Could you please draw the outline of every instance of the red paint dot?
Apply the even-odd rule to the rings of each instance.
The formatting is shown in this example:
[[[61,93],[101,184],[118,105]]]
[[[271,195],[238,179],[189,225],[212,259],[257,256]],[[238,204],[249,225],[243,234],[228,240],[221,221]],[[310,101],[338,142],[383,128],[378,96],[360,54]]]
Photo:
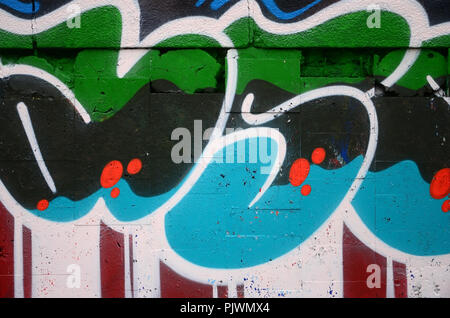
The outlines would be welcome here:
[[[40,200],[37,205],[37,209],[40,211],[42,211],[46,210],[49,206],[49,201],[44,199],[42,200]]]
[[[450,200],[446,200],[443,204],[442,207],[442,211],[446,213],[450,211]]]
[[[437,172],[434,177],[430,185],[430,195],[435,199],[442,199],[448,195],[450,191],[450,168],[444,168]]]
[[[112,161],[105,166],[101,175],[100,181],[103,188],[110,188],[114,186],[120,179],[122,177],[123,171],[123,167],[120,161],[114,160],[116,161]]]
[[[301,194],[305,196],[307,196],[311,193],[312,189],[310,185],[304,185],[301,190]]]
[[[127,167],[127,171],[130,175],[134,175],[140,172],[142,168],[142,164],[141,160],[136,158],[130,161]]]
[[[325,159],[326,153],[325,149],[323,148],[316,148],[313,152],[311,158],[313,163],[317,165],[321,164]]]
[[[306,179],[309,174],[310,169],[310,165],[308,161],[308,160],[301,158],[295,161],[291,167],[290,171],[289,178],[290,183],[294,186],[300,186]]]
[[[120,190],[119,188],[115,188],[113,189],[112,189],[111,193],[111,197],[115,199],[116,198],[120,195]]]

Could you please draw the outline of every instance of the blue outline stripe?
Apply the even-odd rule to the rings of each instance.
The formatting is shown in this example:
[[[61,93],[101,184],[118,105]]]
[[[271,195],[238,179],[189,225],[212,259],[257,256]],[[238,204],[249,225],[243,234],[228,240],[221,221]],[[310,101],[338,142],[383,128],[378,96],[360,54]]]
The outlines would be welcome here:
[[[18,0],[0,0],[0,4],[2,4],[16,11],[26,14],[31,14],[38,11],[40,6],[39,2],[35,2],[35,8],[33,11],[33,4],[31,3],[24,3]]]
[[[262,1],[269,11],[275,16],[279,19],[284,20],[289,20],[297,17],[313,7],[320,3],[323,0],[317,0],[302,8],[298,10],[291,12],[288,13],[281,10],[277,5],[274,0],[262,0]]]
[[[214,0],[211,4],[211,6],[210,4],[211,9],[216,10],[220,9],[221,7],[230,1],[231,0]]]
[[[194,5],[197,7],[198,7],[202,6],[205,2],[207,0],[198,0],[196,4]]]

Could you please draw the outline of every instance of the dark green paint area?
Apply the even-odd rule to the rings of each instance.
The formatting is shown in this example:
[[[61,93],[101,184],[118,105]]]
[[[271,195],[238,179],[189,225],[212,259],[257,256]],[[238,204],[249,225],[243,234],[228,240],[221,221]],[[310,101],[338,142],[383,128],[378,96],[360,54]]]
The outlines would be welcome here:
[[[75,94],[82,104],[87,106],[88,111],[92,114],[95,120],[102,120],[110,117],[123,107],[142,87],[152,81],[163,79],[174,84],[187,94],[192,94],[200,90],[208,88],[216,88],[218,84],[217,77],[221,70],[221,66],[214,57],[202,50],[178,50],[162,53],[156,50],[151,50],[122,78],[117,78],[116,69],[118,55],[117,51],[105,50],[87,50],[81,52],[77,57],[75,65]]]
[[[104,7],[93,9],[81,15],[80,20],[80,28],[69,28],[67,23],[63,23],[47,31],[34,35],[34,39],[38,48],[120,48],[121,35],[122,29],[122,22],[120,12],[114,7]]]
[[[240,94],[244,91],[247,85],[251,80],[258,79],[270,82],[289,92],[296,93],[300,91],[300,74],[301,54],[301,50],[276,50],[249,48],[247,49],[239,50],[239,68],[237,88],[237,93]]]
[[[438,78],[447,75],[447,58],[438,52],[427,49],[423,49],[415,63],[410,69],[397,83],[397,85],[414,90],[418,90],[428,83],[426,78],[428,74],[434,78]],[[401,61],[405,53],[405,50],[396,50],[390,52],[382,58],[378,56],[375,56],[374,70],[374,75],[377,76],[387,77],[394,71]]]
[[[18,36],[0,31],[0,48],[34,48],[34,53],[9,51],[1,54],[3,63],[15,63],[31,65],[42,69],[58,78],[70,88],[95,121],[101,121],[111,117],[119,110],[145,85],[157,81],[164,81],[177,88],[179,93],[191,94],[198,93],[224,92],[226,79],[226,48],[221,48],[217,41],[209,37],[193,34],[176,36],[156,44],[159,49],[153,49],[146,53],[122,79],[117,76],[118,51],[121,39],[122,27],[120,12],[111,6],[91,10],[81,16],[81,29],[70,28],[64,23],[34,36]],[[280,36],[265,32],[258,28],[251,18],[242,18],[224,30],[239,50],[239,69],[237,93],[241,94],[252,80],[261,80],[271,83],[288,92],[295,94],[332,84],[341,83],[355,84],[364,82],[368,78],[389,76],[399,64],[406,50],[400,49],[389,51],[393,48],[406,48],[409,44],[409,28],[404,18],[389,12],[381,12],[381,28],[368,28],[366,23],[370,12],[357,12],[336,18],[314,28],[300,33]],[[426,74],[438,79],[448,74],[448,58],[439,51],[424,50],[412,68],[396,85],[417,91],[427,85]],[[425,46],[449,46],[449,36],[443,36],[426,42]],[[165,93],[164,84],[157,87],[156,92]],[[179,47],[190,49],[173,49]]]
[[[213,47],[217,48],[222,46],[214,39],[209,37],[195,34],[187,34],[185,35],[181,35],[170,38],[159,43],[155,45],[155,48],[206,48]]]
[[[36,67],[56,77],[73,90],[76,97],[89,113],[94,121],[101,121],[111,117],[119,110],[145,85],[152,81],[163,79],[174,84],[184,93],[191,94],[207,89],[223,91],[224,65],[223,51],[216,54],[201,50],[174,50],[163,52],[156,50],[149,50],[138,62],[122,79],[117,76],[118,51],[103,49],[100,50],[62,51],[41,51],[35,56],[23,51],[5,52],[1,54],[4,64],[24,64]]]
[[[102,121],[112,116],[119,110],[146,84],[162,80],[177,88],[177,92],[186,94],[201,93],[224,92],[226,79],[226,49],[171,49],[149,50],[123,78],[117,77],[118,50],[100,49],[70,50],[45,50],[41,49],[34,52],[23,50],[4,50],[0,53],[3,64],[25,64],[37,67],[55,76],[68,86],[90,114],[94,121]],[[371,79],[375,84],[375,77],[384,78],[393,72],[403,57],[405,50],[369,49],[336,49],[317,48],[291,49],[267,49],[250,48],[239,50],[237,94],[241,94],[252,80],[261,80],[271,83],[288,92],[298,94],[314,89],[333,84],[359,84]],[[445,77],[448,73],[447,51],[424,49],[409,72],[396,85],[412,90],[418,90],[427,85],[426,76],[430,75],[435,79]],[[153,91],[159,93],[174,93],[171,91],[159,90],[151,85]]]
[[[309,30],[291,35],[276,35],[265,32],[261,29],[253,22],[254,36],[254,46],[259,47],[283,47],[287,48],[304,47],[408,47],[409,43],[410,33],[409,27],[406,21],[401,17],[395,14],[388,12],[381,12],[381,28],[367,28],[367,19],[371,13],[363,12],[357,12],[350,14],[338,17]]]
[[[195,49],[190,49],[186,50],[179,50],[169,51],[165,53],[156,50],[152,50],[151,57],[151,65],[150,78],[152,81],[161,79],[169,81],[181,89],[186,93],[191,94],[203,89],[213,89],[217,88],[221,81],[223,75],[223,71],[224,58],[219,56],[214,56],[203,50]]]
[[[373,56],[374,50],[354,49],[304,49],[300,50],[290,49],[262,49],[250,48],[243,50],[239,50],[239,72],[237,90],[238,94],[242,93],[250,81],[257,79],[266,81],[271,83],[286,91],[297,94],[328,85],[346,83],[351,84],[360,83],[366,80],[366,78],[372,76],[373,60]]]
[[[120,48],[122,26],[121,13],[114,7],[108,6],[90,10],[80,16],[80,28],[70,28],[67,23],[62,23],[50,29],[38,34],[24,36],[12,34],[6,31],[0,30],[0,48],[12,49],[43,48],[68,48],[72,49],[83,48]],[[30,31],[31,29],[31,21],[30,23]]]
[[[124,78],[117,78],[116,69],[118,52],[109,50],[84,50],[79,53],[76,59],[74,67],[75,95],[93,117],[94,120],[100,121],[110,117],[118,111],[136,94],[138,90],[149,82],[150,66],[150,59],[149,54],[145,55]]]
[[[372,55],[378,50],[350,49],[303,49],[302,77],[338,77],[359,78],[372,75]]]
[[[0,52],[0,56],[3,64],[22,64],[32,66],[40,69],[56,77],[72,90],[74,87],[74,79],[73,75],[74,71],[74,64],[78,51],[74,50],[40,50],[35,52],[26,50],[8,50]]]
[[[367,78],[372,77],[373,54],[374,50],[356,49],[325,49],[320,48],[316,49],[303,49],[301,75],[300,81],[301,83],[301,93],[329,85],[336,84],[355,84],[365,82]]]
[[[239,48],[243,48],[247,47],[252,46],[254,36],[254,32],[253,28],[254,24],[253,20],[249,18],[243,18],[236,21],[229,26],[223,32],[228,35],[234,44],[234,47]]]
[[[17,35],[1,30],[0,31],[0,48],[13,49],[29,49],[33,48],[33,42],[31,36],[23,36]]]
[[[423,43],[423,47],[431,48],[434,47],[439,47],[446,48],[450,47],[450,34],[446,35],[444,35],[427,41]]]

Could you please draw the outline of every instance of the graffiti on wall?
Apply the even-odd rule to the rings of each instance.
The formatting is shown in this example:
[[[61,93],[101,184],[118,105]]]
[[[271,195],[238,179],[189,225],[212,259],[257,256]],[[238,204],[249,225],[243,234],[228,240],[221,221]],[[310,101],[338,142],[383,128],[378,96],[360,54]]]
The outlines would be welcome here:
[[[450,293],[450,222],[449,91],[450,10],[444,1],[360,1],[221,0],[175,1],[99,0],[24,1],[0,1],[0,297],[448,297]]]

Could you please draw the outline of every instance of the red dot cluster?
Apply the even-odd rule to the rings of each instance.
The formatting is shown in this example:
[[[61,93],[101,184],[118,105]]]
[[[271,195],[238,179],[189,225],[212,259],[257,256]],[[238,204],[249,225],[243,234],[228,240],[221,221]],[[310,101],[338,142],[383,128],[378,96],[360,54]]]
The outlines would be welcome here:
[[[430,195],[435,199],[439,200],[444,198],[449,195],[450,191],[450,168],[445,168],[438,171],[433,178],[430,184]],[[444,201],[441,210],[446,213],[450,211],[450,200]]]
[[[100,182],[103,188],[111,188],[115,186],[119,181],[122,178],[124,169],[122,163],[119,161],[115,160],[110,162],[105,166],[103,170],[100,178]],[[142,160],[135,158],[130,161],[127,166],[127,170],[128,174],[133,175],[137,174],[141,171],[142,167]],[[116,187],[111,190],[111,198],[117,198],[120,194],[120,189]]]
[[[104,167],[100,177],[100,183],[103,188],[111,188],[115,186],[123,176],[124,169],[122,163],[117,160],[113,160]],[[127,166],[127,170],[128,174],[133,175],[138,174],[142,169],[142,162],[139,158],[135,158],[130,161]],[[49,201],[44,199],[37,202],[37,209],[40,211],[45,211],[49,206]],[[120,194],[120,189],[116,187],[112,189],[110,194],[113,199],[117,198]]]
[[[304,158],[298,158],[292,165],[290,170],[289,179],[290,183],[294,186],[297,187],[303,184],[303,183],[307,178],[309,174],[310,170],[310,164],[308,160]],[[322,148],[316,148],[311,155],[311,159],[314,164],[319,165],[325,160],[326,154],[325,150]],[[307,196],[311,193],[312,189],[310,185],[304,185],[301,190],[302,195]]]

